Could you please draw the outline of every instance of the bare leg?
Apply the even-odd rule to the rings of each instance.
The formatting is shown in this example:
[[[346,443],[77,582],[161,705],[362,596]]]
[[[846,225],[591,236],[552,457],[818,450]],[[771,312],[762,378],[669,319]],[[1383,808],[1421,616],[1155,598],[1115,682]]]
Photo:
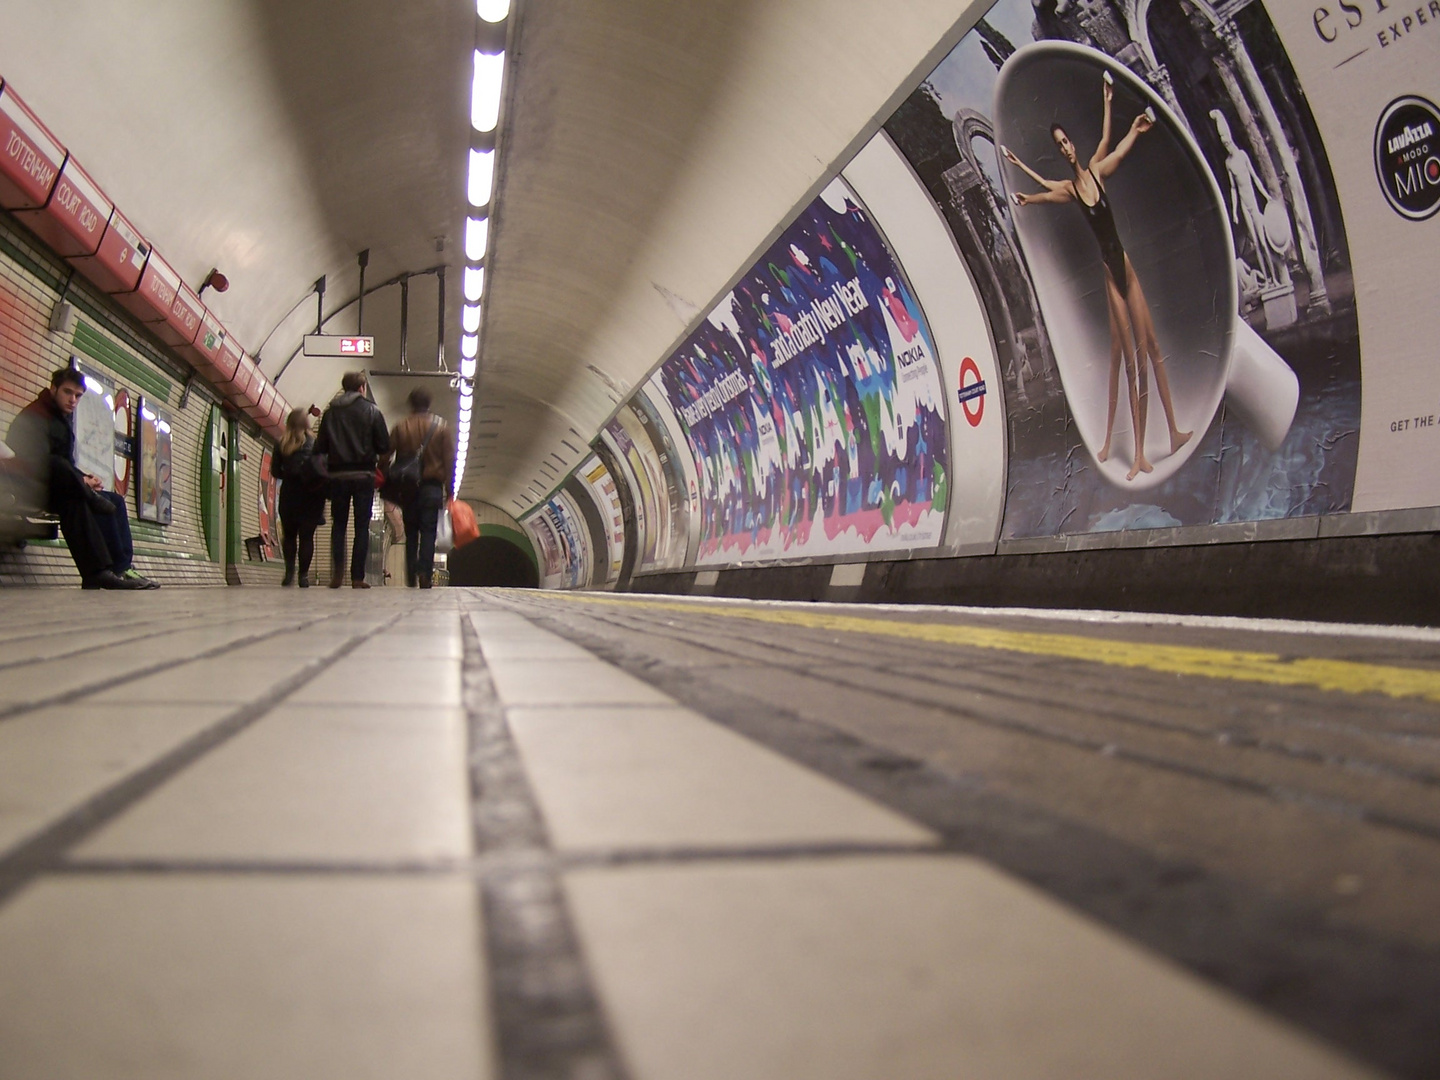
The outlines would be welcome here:
[[[1135,452],[1134,463],[1126,478],[1131,481],[1139,472],[1150,472],[1153,468],[1146,459],[1144,451],[1145,409],[1142,386],[1145,372],[1136,355],[1129,316],[1114,284],[1107,273],[1107,289],[1114,302],[1112,306],[1126,369],[1127,382],[1135,441]]]
[[[1180,431],[1176,424],[1173,403],[1164,360],[1159,348],[1150,311],[1141,286],[1127,256],[1126,265],[1129,282],[1129,308],[1137,332],[1136,337],[1137,344],[1142,353],[1148,356],[1150,364],[1154,368],[1156,382],[1168,425],[1172,456],[1193,436],[1193,431]],[[1139,361],[1142,372],[1145,366],[1145,355]]]
[[[1120,328],[1117,319],[1117,310],[1119,306],[1119,297],[1106,270],[1107,290],[1107,300],[1111,341],[1111,352],[1108,385],[1108,409],[1104,443],[1096,458],[1101,462],[1105,462],[1109,457],[1118,399],[1118,389],[1123,353]]]

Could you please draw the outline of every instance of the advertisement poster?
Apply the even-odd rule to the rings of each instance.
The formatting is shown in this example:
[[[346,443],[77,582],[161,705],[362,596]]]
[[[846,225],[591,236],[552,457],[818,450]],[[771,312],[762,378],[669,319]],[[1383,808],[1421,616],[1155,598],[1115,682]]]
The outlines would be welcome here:
[[[1365,366],[1362,433],[1353,509],[1363,511],[1440,505],[1440,419],[1440,365],[1428,316],[1433,312],[1440,269],[1440,15],[1440,4],[1349,0],[1345,3],[1281,4],[1267,5],[1285,50],[1298,75],[1330,156],[1334,185],[1346,213]]]
[[[606,566],[605,581],[610,582],[616,580],[622,567],[624,550],[624,528],[622,508],[614,479],[598,457],[590,456],[577,470],[577,475],[590,493],[601,514],[606,534]]]
[[[115,403],[116,387],[112,380],[98,371],[76,363],[76,367],[84,379],[86,391],[80,398],[75,411],[73,421],[76,438],[75,463],[81,472],[98,478],[106,491],[115,491]]]
[[[276,511],[277,482],[270,471],[273,458],[272,451],[267,448],[262,453],[259,475],[259,482],[257,502],[259,529],[266,559],[272,561],[278,558],[280,553],[280,546],[277,539],[277,529],[278,517]]]
[[[579,588],[589,583],[592,574],[588,548],[584,541],[584,526],[582,514],[564,492],[553,497],[522,523],[531,536],[541,563],[541,587],[559,589]]]
[[[669,436],[653,405],[642,391],[620,410],[607,428],[612,446],[625,460],[636,479],[636,486],[646,527],[642,532],[643,544],[637,559],[637,572],[673,569],[685,564],[689,506],[685,490],[685,480]]]
[[[141,399],[139,403],[137,482],[135,487],[137,518],[167,526],[172,521],[172,452],[171,427],[167,413],[150,405],[148,401]]]
[[[699,565],[836,554],[933,548],[941,542],[950,468],[943,383],[927,321],[884,239],[845,183],[837,178],[789,227],[658,372],[667,402],[679,419],[700,477]]]
[[[991,8],[884,126],[942,212],[988,313],[1006,404],[1009,440],[1003,539],[1275,519],[1350,510],[1360,443],[1361,353],[1349,240],[1325,139],[1266,5],[1257,0],[1217,8],[1188,0],[1166,0],[1135,9],[1116,0],[1077,5],[1058,0],[1004,0]]]

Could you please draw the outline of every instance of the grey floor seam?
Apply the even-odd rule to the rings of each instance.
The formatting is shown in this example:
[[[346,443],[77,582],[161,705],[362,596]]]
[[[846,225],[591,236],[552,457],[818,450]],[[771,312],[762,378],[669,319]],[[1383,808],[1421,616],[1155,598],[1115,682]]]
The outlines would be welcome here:
[[[481,653],[479,638],[468,616],[462,612],[464,700],[469,722],[476,853],[489,866],[480,877],[481,917],[497,1046],[499,1080],[626,1080],[627,1074],[588,972],[563,894],[559,863],[550,848],[539,811]]]

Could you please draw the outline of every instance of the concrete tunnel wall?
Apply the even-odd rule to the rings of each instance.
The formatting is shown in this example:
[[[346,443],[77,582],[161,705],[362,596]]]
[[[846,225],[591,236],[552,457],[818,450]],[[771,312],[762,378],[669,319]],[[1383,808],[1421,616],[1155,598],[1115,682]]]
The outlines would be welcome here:
[[[911,92],[813,202],[801,209],[615,413],[584,462],[522,519],[541,557],[541,585],[807,599],[1066,605],[1434,622],[1439,596],[1434,555],[1440,488],[1433,404],[1440,402],[1423,297],[1440,264],[1440,180],[1426,188],[1411,164],[1436,151],[1434,44],[1413,42],[1380,62],[1344,65],[1305,14],[1252,2],[1225,18],[1205,3],[1095,5],[1066,13],[1003,0]],[[1163,364],[1144,364],[1148,472],[1135,472],[1137,414],[1112,367],[1105,265],[1077,206],[1016,205],[1041,187],[999,155],[1005,145],[1047,180],[1069,175],[1048,126],[1066,127],[1083,155],[1099,142],[1105,83],[1113,86],[1114,144],[1146,110],[1155,118],[1105,180],[1119,235],[1147,300]],[[1119,400],[1109,421],[1106,383]]]

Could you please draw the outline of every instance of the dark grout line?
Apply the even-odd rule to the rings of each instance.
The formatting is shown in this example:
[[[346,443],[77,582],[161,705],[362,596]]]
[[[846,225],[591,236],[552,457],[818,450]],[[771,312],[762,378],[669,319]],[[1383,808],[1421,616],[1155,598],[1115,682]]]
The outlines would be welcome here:
[[[63,858],[46,872],[51,874],[73,876],[165,876],[178,875],[235,876],[383,876],[406,877],[473,876],[478,868],[473,860],[463,859],[368,861],[318,861],[272,859],[139,858]]]
[[[46,870],[47,874],[69,876],[305,876],[468,877],[482,880],[491,873],[505,874],[515,867],[515,858],[503,853],[467,859],[419,859],[318,861],[305,859],[160,857],[100,857],[62,858]],[[956,853],[939,843],[858,843],[838,842],[734,847],[629,848],[537,853],[526,865],[545,866],[558,873],[580,870],[650,866],[844,859],[858,857],[897,857],[950,855]]]
[[[263,632],[229,641],[192,655],[159,662],[150,666],[71,689],[44,700],[0,707],[0,722],[31,712],[60,705],[69,704],[93,694],[102,692],[195,662],[215,658],[280,635],[310,628],[338,617],[340,613],[321,616],[299,624],[274,627]]]
[[[482,656],[478,635],[468,615],[477,608],[468,605],[459,612],[464,645],[463,676],[470,745],[469,753],[475,846],[485,868],[479,879],[479,914],[489,977],[499,1080],[552,1080],[584,1076],[585,1080],[627,1080],[628,1074],[607,1023],[573,924],[543,821]]]
[[[278,704],[401,618],[398,614],[367,631],[358,634],[325,656],[313,660],[297,673],[277,684],[269,693],[242,706],[147,765],[125,777],[81,804],[0,858],[0,905],[37,877],[58,867],[67,851],[174,776],[269,713]],[[285,633],[296,628],[284,627]]]

